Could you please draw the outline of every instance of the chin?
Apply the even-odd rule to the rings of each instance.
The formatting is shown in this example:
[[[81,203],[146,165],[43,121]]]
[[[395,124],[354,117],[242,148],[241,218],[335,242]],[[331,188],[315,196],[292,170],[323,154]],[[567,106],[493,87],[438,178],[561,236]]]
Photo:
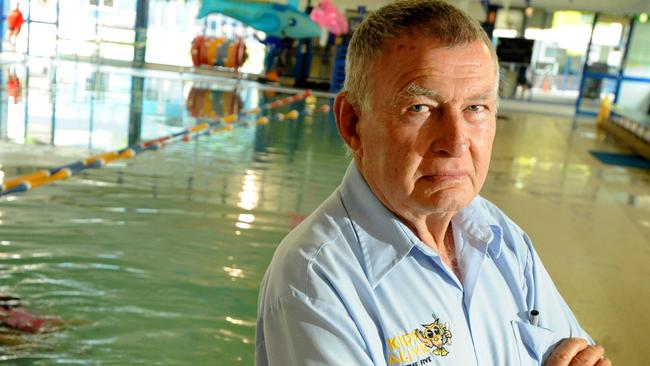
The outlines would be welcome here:
[[[456,212],[461,210],[469,204],[474,197],[467,192],[460,192],[454,189],[448,189],[450,190],[445,190],[426,195],[417,199],[417,205],[423,208],[424,210],[432,212],[449,212],[451,211]]]

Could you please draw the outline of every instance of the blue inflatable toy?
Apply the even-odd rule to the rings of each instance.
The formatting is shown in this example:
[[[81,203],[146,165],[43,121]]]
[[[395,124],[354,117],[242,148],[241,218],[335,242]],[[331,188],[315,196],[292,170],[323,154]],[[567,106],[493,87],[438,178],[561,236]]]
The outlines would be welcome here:
[[[198,18],[204,17],[211,13],[220,13],[236,19],[253,28],[264,32],[269,35],[281,38],[291,38],[295,39],[319,37],[321,33],[320,27],[310,19],[307,14],[290,5],[271,3],[248,1],[220,0],[203,0],[199,11]]]

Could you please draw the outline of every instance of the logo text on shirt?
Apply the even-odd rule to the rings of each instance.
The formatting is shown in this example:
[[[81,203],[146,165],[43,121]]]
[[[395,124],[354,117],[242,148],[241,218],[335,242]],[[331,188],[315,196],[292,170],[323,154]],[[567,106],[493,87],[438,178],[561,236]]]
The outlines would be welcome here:
[[[418,328],[410,332],[391,338],[386,339],[390,351],[388,362],[389,365],[403,365],[408,366],[425,365],[432,362],[432,356],[438,356],[443,357],[448,355],[449,353],[445,346],[451,345],[452,334],[448,323],[441,323],[439,318],[433,315],[434,323],[422,324],[422,328]]]

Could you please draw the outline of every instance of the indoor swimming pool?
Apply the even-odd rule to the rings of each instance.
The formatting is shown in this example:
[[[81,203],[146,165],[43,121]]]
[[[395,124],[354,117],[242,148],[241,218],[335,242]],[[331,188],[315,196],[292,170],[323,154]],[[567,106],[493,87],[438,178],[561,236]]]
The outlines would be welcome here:
[[[258,285],[278,241],[337,187],[348,160],[330,114],[317,112],[312,115],[256,126],[254,118],[226,133],[172,144],[161,150],[144,153],[131,160],[116,161],[99,170],[85,170],[77,176],[21,194],[3,197],[0,203],[0,292],[20,295],[34,313],[57,316],[67,323],[63,330],[46,334],[22,335],[19,346],[0,346],[0,360],[13,360],[14,364],[189,365],[252,365],[254,354],[254,331]],[[203,81],[149,77],[133,82],[138,76],[109,72],[73,74],[76,79],[29,89],[28,95],[12,107],[26,112],[29,122],[23,130],[14,122],[4,121],[5,130],[14,139],[17,128],[31,144],[0,143],[0,158],[7,178],[65,164],[97,153],[126,146],[133,128],[131,83],[143,83],[141,137],[146,140],[194,125],[197,119],[208,120],[210,112],[222,115],[287,96],[258,88],[242,88],[235,93],[233,80]],[[50,110],[38,101],[50,101],[57,113],[54,118],[37,113]],[[304,101],[278,108],[280,112],[304,108]],[[187,105],[201,99],[200,111],[188,110]],[[104,80],[104,91],[95,87]],[[24,106],[25,99],[38,107]],[[94,126],[88,126],[92,113]]]
[[[131,159],[117,160],[100,169],[86,169],[76,176],[22,193],[0,197],[0,293],[18,294],[33,313],[61,318],[66,326],[50,333],[17,335],[9,346],[0,344],[0,361],[12,365],[253,365],[258,285],[278,243],[337,187],[350,159],[338,134],[332,114],[318,109],[331,101],[320,93],[313,104],[314,114],[300,113],[297,119],[277,120],[277,114],[305,110],[306,100],[283,105],[266,114],[271,121],[259,125],[257,114],[240,120],[232,130],[172,143],[157,151],[147,151]],[[573,121],[567,118],[530,113],[511,113],[504,109],[499,118],[490,171],[482,195],[496,203],[529,234],[548,271],[585,329],[608,349],[608,355],[617,365],[643,365],[650,355],[645,346],[645,328],[638,326],[650,322],[646,307],[650,294],[645,280],[650,274],[650,173],[646,170],[606,166],[591,157],[588,150],[621,151],[621,147],[595,132],[593,120]],[[301,91],[273,88],[257,83],[196,74],[124,68],[76,62],[38,59],[2,65],[2,94],[0,98],[0,171],[6,180],[181,131],[225,115],[249,110]]]

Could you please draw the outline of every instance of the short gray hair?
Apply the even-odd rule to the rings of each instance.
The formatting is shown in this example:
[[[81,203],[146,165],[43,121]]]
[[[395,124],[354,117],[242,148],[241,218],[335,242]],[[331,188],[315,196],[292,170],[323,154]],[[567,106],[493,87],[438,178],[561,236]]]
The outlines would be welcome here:
[[[498,72],[498,63],[494,46],[487,35],[478,22],[461,10],[442,0],[401,0],[385,6],[368,16],[354,32],[349,44],[345,70],[346,74],[343,90],[348,93],[348,100],[355,107],[366,111],[371,107],[369,91],[369,73],[373,65],[373,61],[384,49],[388,41],[404,34],[412,35],[421,34],[437,40],[447,47],[461,46],[480,40],[484,42],[490,50],[495,63],[496,72]]]

